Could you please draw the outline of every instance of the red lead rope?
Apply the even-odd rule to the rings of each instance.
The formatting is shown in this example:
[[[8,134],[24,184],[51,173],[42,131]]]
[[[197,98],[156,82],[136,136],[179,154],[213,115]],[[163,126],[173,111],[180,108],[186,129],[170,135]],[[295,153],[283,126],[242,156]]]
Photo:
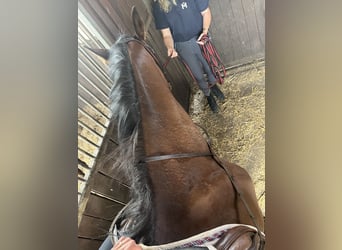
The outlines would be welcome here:
[[[209,65],[215,77],[220,84],[223,84],[225,76],[226,76],[226,71],[223,62],[222,62],[220,57],[218,54],[216,49],[212,43],[208,35],[203,35],[200,41],[204,45],[200,44],[200,45],[203,57],[205,58]]]

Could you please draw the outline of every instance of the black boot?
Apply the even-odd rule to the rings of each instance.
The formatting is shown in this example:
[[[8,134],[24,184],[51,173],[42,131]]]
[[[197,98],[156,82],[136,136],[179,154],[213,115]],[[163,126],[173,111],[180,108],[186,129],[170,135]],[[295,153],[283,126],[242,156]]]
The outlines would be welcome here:
[[[212,94],[208,95],[210,96],[206,96],[207,98],[208,103],[210,108],[214,113],[218,113],[218,107],[216,102]]]
[[[225,100],[225,96],[224,95],[217,85],[218,84],[214,85],[215,86],[211,87],[211,92],[219,99],[217,100],[223,101]]]

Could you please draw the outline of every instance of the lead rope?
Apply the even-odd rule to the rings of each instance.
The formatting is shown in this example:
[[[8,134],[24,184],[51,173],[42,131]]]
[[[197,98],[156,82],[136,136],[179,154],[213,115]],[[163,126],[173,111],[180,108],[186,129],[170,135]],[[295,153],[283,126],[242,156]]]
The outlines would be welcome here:
[[[211,41],[210,37],[207,35],[203,35],[200,40],[201,44],[200,45],[203,57],[205,58],[209,65],[215,77],[220,84],[223,84],[226,73],[225,67],[215,47]]]

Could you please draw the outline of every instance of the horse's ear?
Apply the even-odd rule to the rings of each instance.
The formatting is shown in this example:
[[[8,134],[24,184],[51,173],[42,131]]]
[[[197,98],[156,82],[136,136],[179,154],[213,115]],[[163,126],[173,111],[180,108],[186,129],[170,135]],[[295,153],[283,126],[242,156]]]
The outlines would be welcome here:
[[[88,47],[84,47],[88,49],[97,55],[103,58],[107,61],[109,58],[109,50],[105,49],[97,49]]]
[[[137,35],[139,39],[144,40],[145,40],[146,37],[145,32],[145,25],[137,10],[135,6],[133,6],[131,12],[131,16],[133,23],[136,35]]]

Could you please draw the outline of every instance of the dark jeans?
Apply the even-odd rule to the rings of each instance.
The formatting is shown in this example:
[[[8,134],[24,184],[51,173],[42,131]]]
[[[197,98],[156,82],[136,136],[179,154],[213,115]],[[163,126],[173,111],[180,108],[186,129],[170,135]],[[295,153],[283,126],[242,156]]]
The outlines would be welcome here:
[[[192,38],[191,40],[184,42],[175,42],[175,48],[177,52],[183,61],[187,64],[191,71],[198,84],[200,89],[203,91],[204,95],[209,96],[210,90],[207,82],[204,76],[204,72],[207,74],[209,83],[211,84],[216,82],[215,76],[213,74],[207,62],[203,56],[201,51],[200,46],[196,41],[197,38]]]

